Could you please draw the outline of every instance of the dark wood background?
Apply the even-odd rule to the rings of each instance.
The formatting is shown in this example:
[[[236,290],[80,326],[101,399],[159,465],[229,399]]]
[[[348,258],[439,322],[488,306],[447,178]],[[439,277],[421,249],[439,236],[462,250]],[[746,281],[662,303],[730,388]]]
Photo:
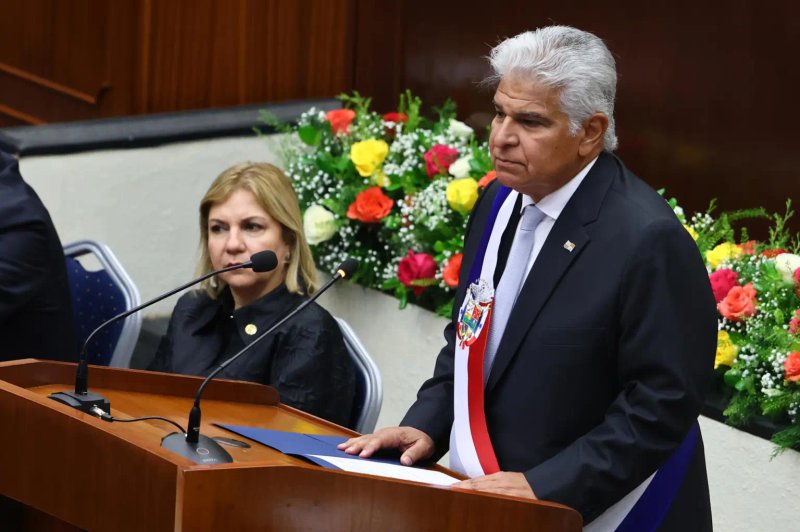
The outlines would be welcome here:
[[[491,91],[476,84],[488,73],[484,56],[503,37],[549,23],[569,24],[594,32],[608,43],[616,58],[619,74],[617,110],[618,152],[631,169],[655,187],[665,187],[669,196],[677,196],[688,211],[703,210],[714,196],[724,210],[760,205],[781,211],[788,197],[800,202],[800,113],[796,103],[800,78],[796,56],[800,43],[800,5],[794,2],[733,0],[725,2],[670,1],[565,2],[552,0],[488,2],[444,0],[0,0],[0,127],[330,96],[354,89],[373,97],[376,110],[391,111],[401,90],[409,88],[433,106],[450,96],[459,106],[461,118],[480,129],[490,120]],[[800,231],[800,215],[795,217],[793,228]],[[756,236],[764,237],[763,227],[756,224]]]

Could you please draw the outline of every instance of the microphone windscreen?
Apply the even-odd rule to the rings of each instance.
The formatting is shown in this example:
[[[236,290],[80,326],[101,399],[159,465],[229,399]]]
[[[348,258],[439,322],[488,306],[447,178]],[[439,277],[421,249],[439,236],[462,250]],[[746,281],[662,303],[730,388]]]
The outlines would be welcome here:
[[[278,263],[276,255],[272,250],[265,250],[260,252],[253,254],[250,259],[252,263],[252,269],[256,272],[266,272],[274,270]]]
[[[350,278],[354,274],[358,267],[359,263],[357,259],[351,257],[343,261],[338,268],[337,271],[344,279]]]

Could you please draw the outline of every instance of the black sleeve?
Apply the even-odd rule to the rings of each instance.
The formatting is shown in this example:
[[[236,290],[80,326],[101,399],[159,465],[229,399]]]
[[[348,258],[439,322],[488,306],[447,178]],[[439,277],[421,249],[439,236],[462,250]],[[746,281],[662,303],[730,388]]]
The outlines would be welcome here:
[[[154,357],[148,365],[147,370],[163,372],[173,372],[172,367],[173,345],[173,332],[175,325],[176,314],[174,310],[169,321],[167,331],[161,338]]]
[[[0,254],[0,320],[4,320],[16,310],[24,305],[45,286],[51,273],[48,262],[50,257],[46,224],[40,221],[32,220],[9,224],[0,220]],[[0,210],[0,215],[6,214]]]
[[[272,363],[270,384],[277,389],[283,403],[344,426],[350,425],[355,393],[355,371],[339,328],[333,317],[319,307],[312,306],[305,310],[309,314],[285,331],[282,337]]]

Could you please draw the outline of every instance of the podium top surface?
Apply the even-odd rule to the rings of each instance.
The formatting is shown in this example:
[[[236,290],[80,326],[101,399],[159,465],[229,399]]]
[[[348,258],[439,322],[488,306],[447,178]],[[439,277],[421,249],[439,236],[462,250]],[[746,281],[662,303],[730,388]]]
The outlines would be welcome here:
[[[0,440],[0,494],[85,530],[370,530],[482,530],[487,529],[578,532],[582,526],[580,514],[564,505],[322,468],[252,441],[250,448],[225,447],[234,460],[231,464],[199,465],[161,447],[161,439],[176,430],[173,425],[156,419],[132,423],[107,422],[47,398],[51,392],[73,390],[75,364],[27,359],[0,363],[0,416],[14,435]],[[313,434],[349,436],[357,433],[279,403],[278,393],[270,387],[252,383],[220,380],[211,382],[203,396],[201,434],[245,439],[213,424],[222,423]],[[112,416],[119,418],[163,416],[185,427],[201,378],[144,371],[91,366],[88,388],[110,400]],[[455,474],[438,465],[433,469]]]

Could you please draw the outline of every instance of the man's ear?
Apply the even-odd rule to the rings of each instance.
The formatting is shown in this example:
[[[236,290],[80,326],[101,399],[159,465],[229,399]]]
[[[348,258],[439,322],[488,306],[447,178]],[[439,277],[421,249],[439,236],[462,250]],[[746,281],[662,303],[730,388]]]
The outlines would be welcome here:
[[[584,122],[583,126],[584,134],[579,146],[579,154],[584,157],[589,155],[596,151],[602,151],[604,139],[604,135],[608,127],[608,117],[602,113],[594,113]]]

